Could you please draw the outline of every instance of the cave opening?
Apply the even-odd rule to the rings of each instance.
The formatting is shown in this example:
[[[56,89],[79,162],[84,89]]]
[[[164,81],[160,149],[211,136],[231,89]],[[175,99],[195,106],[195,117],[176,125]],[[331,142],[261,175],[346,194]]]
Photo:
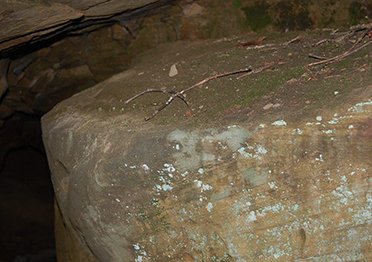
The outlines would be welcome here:
[[[1,226],[0,249],[2,250],[1,259],[5,261],[55,261],[54,225],[54,210],[53,212],[54,195],[52,185],[50,179],[50,174],[45,153],[30,146],[22,146],[7,153],[3,161],[3,167],[1,171],[0,195],[0,207],[1,211],[0,222]]]

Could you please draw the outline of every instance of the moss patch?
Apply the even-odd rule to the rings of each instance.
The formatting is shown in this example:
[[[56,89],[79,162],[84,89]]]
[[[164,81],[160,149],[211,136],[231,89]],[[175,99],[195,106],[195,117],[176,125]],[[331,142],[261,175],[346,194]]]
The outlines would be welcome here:
[[[354,1],[350,4],[349,11],[349,18],[350,24],[354,25],[358,23],[362,20],[367,16],[367,11],[359,1]]]
[[[261,77],[254,80],[249,84],[250,87],[248,92],[244,95],[239,98],[238,104],[245,106],[249,105],[251,103],[256,99],[273,91],[274,91],[281,86],[287,81],[293,78],[301,76],[304,72],[304,68],[302,66],[298,66],[274,73],[269,71],[262,73]]]
[[[265,28],[267,26],[272,23],[272,20],[269,14],[269,5],[265,2],[257,2],[255,5],[243,8],[247,23],[251,28],[254,31],[258,31]]]
[[[242,5],[240,0],[233,0],[233,7],[236,8],[241,8]]]
[[[310,17],[308,5],[308,1],[300,0],[302,1],[281,1],[276,5],[274,9],[278,10],[277,16],[275,20],[275,25],[281,30],[302,30],[307,29],[312,27],[313,23]]]

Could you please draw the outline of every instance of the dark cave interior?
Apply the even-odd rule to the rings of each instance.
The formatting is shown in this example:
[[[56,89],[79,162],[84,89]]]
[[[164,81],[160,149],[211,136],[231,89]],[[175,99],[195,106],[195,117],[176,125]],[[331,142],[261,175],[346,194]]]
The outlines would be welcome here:
[[[45,154],[30,146],[12,150],[5,156],[4,163],[1,173],[1,182],[0,187],[1,195],[0,208],[2,213],[0,217],[1,228],[0,249],[2,250],[1,259],[5,261],[55,261],[54,240],[53,190],[50,179],[50,174]],[[39,123],[36,118],[34,123]]]

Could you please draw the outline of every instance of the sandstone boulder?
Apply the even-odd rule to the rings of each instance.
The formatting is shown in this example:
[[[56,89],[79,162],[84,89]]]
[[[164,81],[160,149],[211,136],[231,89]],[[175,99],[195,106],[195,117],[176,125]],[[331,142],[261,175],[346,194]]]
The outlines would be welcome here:
[[[72,97],[58,105],[42,118],[43,135],[60,215],[58,241],[65,248],[59,257],[74,257],[76,261],[346,261],[367,261],[371,259],[371,214],[370,183],[372,146],[371,141],[371,50],[367,48],[349,57],[343,63],[313,68],[305,66],[312,61],[306,55],[316,42],[324,38],[320,33],[302,35],[300,41],[289,42],[295,35],[269,39],[267,44],[260,47],[241,48],[238,43],[250,38],[195,42],[180,42],[162,46],[139,57],[132,68]],[[190,109],[178,98],[149,121],[144,121],[169,97],[162,93],[149,93],[127,104],[126,100],[147,89],[181,90],[213,75],[252,66],[253,73],[244,77],[233,75],[216,79],[187,92]],[[178,74],[169,77],[169,70],[175,64]],[[340,51],[335,47],[327,49],[331,55]],[[262,109],[269,103],[281,106]],[[273,66],[266,66],[274,60]]]

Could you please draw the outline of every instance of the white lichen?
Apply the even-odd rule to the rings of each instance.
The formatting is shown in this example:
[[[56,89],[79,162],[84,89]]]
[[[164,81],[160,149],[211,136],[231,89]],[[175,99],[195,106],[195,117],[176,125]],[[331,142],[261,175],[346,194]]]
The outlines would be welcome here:
[[[261,155],[265,155],[268,151],[266,148],[261,145],[257,145],[256,148],[256,153]]]
[[[244,150],[246,150],[245,147],[241,147],[237,150],[240,155],[245,158],[253,158],[253,154],[249,153]]]
[[[336,131],[333,129],[329,129],[327,130],[322,130],[322,133],[327,134],[334,134]]]
[[[173,189],[173,187],[171,185],[167,184],[163,184],[161,187],[163,191],[169,191]]]
[[[286,126],[287,125],[286,121],[285,121],[281,119],[279,120],[277,120],[272,123],[271,124],[271,125],[276,126]]]
[[[372,104],[372,100],[367,100],[369,101],[361,102],[360,102],[356,104],[347,110],[350,112],[360,113],[365,112],[365,107],[367,106],[371,106]]]
[[[268,184],[271,190],[272,189],[277,189],[278,188],[275,182],[274,181],[270,181],[269,183],[268,181]]]
[[[186,171],[180,174],[182,177],[186,177],[189,173],[190,172]]]
[[[172,173],[176,171],[175,166],[174,168],[173,164],[166,163],[163,165],[164,167],[162,170],[163,172]]]
[[[264,146],[260,145],[254,145],[256,146],[251,146],[241,147],[236,151],[244,158],[254,158],[259,160],[262,159],[262,156],[267,154],[268,152],[268,151]],[[247,151],[252,151],[250,152]]]
[[[216,143],[224,145],[225,149],[234,152],[245,142],[250,135],[250,133],[243,128],[234,125],[228,127],[227,130],[221,132],[217,129],[212,128],[204,130],[185,131],[177,129],[173,131],[167,136],[167,140],[173,144],[175,143],[179,146],[179,150],[175,150],[172,155],[175,160],[175,164],[180,171],[191,170],[196,169],[201,165],[213,163],[218,161],[218,158],[215,154],[215,150],[213,146]],[[202,151],[198,150],[201,145]]]
[[[137,243],[132,245],[135,253],[136,253],[137,257],[135,258],[135,262],[144,262],[144,260],[147,256],[147,253],[139,243]]]
[[[150,169],[148,165],[147,164],[143,164],[142,167],[142,169],[146,172],[150,171]]]
[[[208,184],[204,184],[202,181],[198,180],[194,180],[194,182],[198,188],[200,188],[202,192],[204,191],[208,191],[213,189],[213,187],[212,186]]]
[[[332,191],[332,195],[333,195],[337,198],[338,198],[340,203],[344,205],[348,204],[349,200],[350,200],[353,198],[353,194],[348,188],[346,185],[342,185],[336,188],[336,189]]]
[[[210,202],[209,202],[206,207],[207,211],[210,212],[211,212],[213,208],[213,204]]]
[[[261,217],[265,216],[268,212],[275,213],[277,213],[283,210],[284,210],[284,206],[280,203],[277,203],[277,204],[269,206],[266,206],[257,211],[257,215]]]
[[[323,154],[322,153],[318,154],[317,158],[316,156],[315,158],[315,161],[322,162],[324,162]]]
[[[246,221],[248,222],[246,223],[250,223],[256,221],[257,219],[255,212],[256,211],[251,211],[247,217]]]
[[[296,128],[292,130],[292,134],[295,135],[299,135],[303,134],[303,130],[299,128]]]
[[[199,168],[198,171],[199,174],[202,175],[206,172],[205,171],[204,168]]]

